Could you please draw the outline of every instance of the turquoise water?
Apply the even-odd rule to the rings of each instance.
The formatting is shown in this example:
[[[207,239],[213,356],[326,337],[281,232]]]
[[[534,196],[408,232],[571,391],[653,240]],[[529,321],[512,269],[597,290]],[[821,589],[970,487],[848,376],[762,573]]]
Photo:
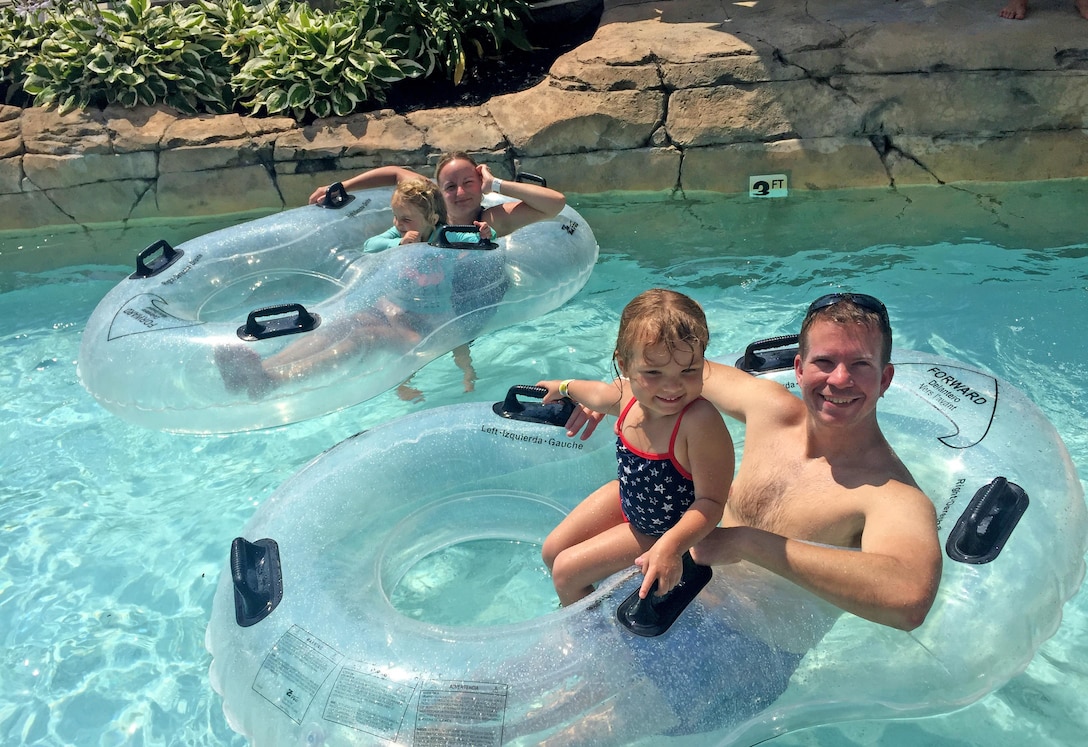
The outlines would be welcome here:
[[[460,373],[448,355],[419,372],[412,383],[425,392],[424,402],[405,403],[391,393],[323,418],[263,432],[207,437],[179,436],[140,429],[106,414],[79,385],[74,369],[82,327],[98,300],[120,279],[135,252],[161,235],[175,244],[221,224],[213,221],[33,236],[0,233],[0,627],[0,743],[15,745],[240,745],[208,684],[203,636],[213,593],[231,541],[259,503],[312,456],[361,429],[428,406],[500,398],[512,383],[531,383],[543,376],[605,377],[618,311],[638,291],[657,285],[683,289],[705,305],[713,331],[711,354],[725,356],[754,339],[795,331],[806,303],[829,289],[848,288],[876,294],[890,307],[898,345],[938,353],[986,368],[1024,390],[1053,419],[1084,479],[1088,474],[1088,436],[1084,429],[1088,358],[1081,344],[1088,305],[1088,250],[1083,213],[1088,183],[1067,182],[1047,185],[976,185],[898,191],[843,191],[756,202],[743,197],[613,194],[575,201],[603,247],[600,263],[588,285],[570,304],[533,322],[498,332],[472,346],[480,377],[475,394],[463,393]],[[1079,743],[1088,727],[1088,591],[1068,603],[1063,624],[1023,674],[980,702],[954,714],[923,720],[820,727],[774,740],[774,745],[1066,745]]]
[[[414,563],[389,593],[390,604],[403,615],[412,619],[454,627],[493,626],[515,623],[541,616],[559,608],[550,575],[541,561],[542,545],[532,542],[497,540],[474,540],[457,544],[426,555]]]

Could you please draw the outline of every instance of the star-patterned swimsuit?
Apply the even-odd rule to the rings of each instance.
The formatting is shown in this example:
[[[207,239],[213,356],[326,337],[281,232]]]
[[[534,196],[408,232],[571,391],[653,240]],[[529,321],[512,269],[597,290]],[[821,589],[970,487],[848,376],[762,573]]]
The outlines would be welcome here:
[[[675,460],[674,445],[683,415],[694,401],[684,408],[677,420],[670,438],[668,454],[653,454],[639,451],[626,442],[622,433],[622,424],[635,401],[633,397],[623,410],[616,424],[618,473],[621,509],[628,522],[641,533],[651,536],[660,536],[677,523],[679,519],[695,500],[694,484],[691,475]]]

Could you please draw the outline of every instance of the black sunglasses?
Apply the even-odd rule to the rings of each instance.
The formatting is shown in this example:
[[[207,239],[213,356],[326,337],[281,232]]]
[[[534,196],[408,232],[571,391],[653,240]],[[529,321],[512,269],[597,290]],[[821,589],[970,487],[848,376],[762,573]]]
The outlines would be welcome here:
[[[822,296],[811,303],[806,312],[806,319],[816,312],[842,301],[848,301],[865,310],[877,314],[885,325],[889,325],[889,318],[886,308],[882,302],[873,296],[865,294],[849,293],[833,293]]]

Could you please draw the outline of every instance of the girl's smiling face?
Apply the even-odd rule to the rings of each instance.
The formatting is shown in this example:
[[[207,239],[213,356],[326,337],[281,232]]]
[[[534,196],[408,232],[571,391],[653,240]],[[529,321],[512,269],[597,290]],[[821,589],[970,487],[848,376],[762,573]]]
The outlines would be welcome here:
[[[637,345],[630,361],[617,358],[617,364],[621,373],[627,377],[633,394],[647,417],[674,415],[700,396],[703,388],[705,362],[703,354],[688,344],[679,342],[670,346],[663,342],[647,346]]]

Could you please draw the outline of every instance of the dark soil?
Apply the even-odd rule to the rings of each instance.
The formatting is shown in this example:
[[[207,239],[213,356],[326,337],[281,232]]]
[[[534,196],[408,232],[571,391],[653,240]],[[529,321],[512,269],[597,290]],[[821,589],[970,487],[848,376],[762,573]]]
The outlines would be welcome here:
[[[534,86],[543,80],[557,58],[592,38],[599,25],[600,13],[598,9],[572,24],[540,26],[529,29],[528,36],[534,48],[529,51],[515,49],[505,50],[500,54],[475,61],[468,67],[460,84],[455,86],[450,80],[406,80],[393,85],[386,98],[386,103],[374,108],[387,108],[402,113],[423,109],[480,105],[495,96],[525,90]]]

